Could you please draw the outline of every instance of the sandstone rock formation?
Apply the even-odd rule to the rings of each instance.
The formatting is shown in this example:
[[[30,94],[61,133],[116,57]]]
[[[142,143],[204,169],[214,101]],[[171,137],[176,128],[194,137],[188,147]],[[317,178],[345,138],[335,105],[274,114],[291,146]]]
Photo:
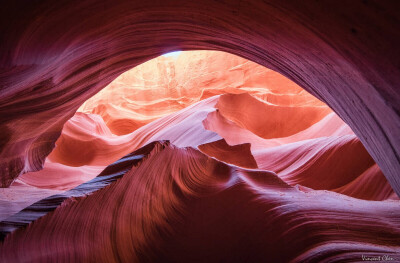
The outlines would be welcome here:
[[[0,248],[0,258],[4,261],[55,261],[70,258],[79,261],[210,261],[272,260],[286,262],[360,260],[365,255],[398,257],[400,239],[399,200],[379,168],[349,127],[324,104],[281,75],[239,57],[219,52],[200,51],[183,53],[176,60],[161,56],[123,74],[102,91],[86,102],[64,126],[55,148],[45,161],[44,170],[23,174],[7,189],[3,189],[0,201],[6,209],[1,213],[0,236],[4,240]],[[186,85],[167,86],[180,74],[171,76],[165,73],[185,65],[188,70],[181,76],[187,78]],[[135,85],[144,75],[153,80]],[[274,242],[269,239],[272,232],[275,237]],[[93,243],[93,233],[98,233]]]
[[[56,261],[63,259],[79,261],[133,262],[162,261],[189,262],[196,261],[219,262],[224,261],[237,262],[270,260],[274,262],[287,262],[360,261],[363,256],[388,256],[397,260],[400,250],[399,245],[400,213],[398,202],[372,202],[355,199],[325,191],[315,191],[299,187],[292,187],[285,183],[273,172],[245,169],[223,163],[209,157],[192,148],[180,148],[168,143],[156,142],[145,150],[132,155],[130,161],[131,165],[126,172],[126,165],[116,164],[101,176],[124,173],[122,178],[88,196],[69,199],[51,213],[7,237],[0,249],[0,258],[4,261]]]
[[[400,80],[398,47],[400,43],[397,17],[399,8],[399,1],[353,1],[344,8],[341,2],[315,3],[247,0],[223,2],[215,1],[188,2],[183,0],[155,1],[102,1],[101,5],[92,0],[65,2],[44,1],[27,3],[21,0],[16,0],[3,5],[0,16],[2,46],[0,59],[2,67],[0,105],[1,145],[0,162],[1,186],[8,187],[20,174],[41,169],[45,158],[51,151],[64,123],[70,118],[83,102],[99,91],[124,71],[168,51],[196,49],[214,49],[236,54],[280,72],[328,104],[353,130],[378,164],[396,192],[400,193],[400,181],[398,174],[400,167],[399,155],[400,143],[399,93],[396,87]]]
[[[90,261],[97,262],[260,262],[352,262],[376,258],[400,262],[400,156],[400,94],[397,86],[400,80],[400,59],[399,2],[392,1],[315,2],[246,1],[94,1],[36,1],[28,3],[17,0],[4,5],[0,12],[0,187],[0,235],[0,262]],[[169,56],[156,57],[172,50],[197,50]]]

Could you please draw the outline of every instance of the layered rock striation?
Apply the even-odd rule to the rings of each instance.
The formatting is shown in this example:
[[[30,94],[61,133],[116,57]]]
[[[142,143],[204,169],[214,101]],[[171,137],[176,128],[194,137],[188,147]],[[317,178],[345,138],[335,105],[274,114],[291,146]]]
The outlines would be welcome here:
[[[345,9],[342,2],[293,2],[248,0],[244,1],[195,1],[189,2],[181,0],[157,1],[84,1],[51,1],[29,2],[17,0],[3,5],[0,16],[1,49],[0,104],[0,178],[2,187],[8,187],[19,176],[25,173],[42,169],[46,156],[51,152],[64,124],[86,100],[99,91],[126,70],[168,51],[177,50],[209,49],[229,52],[246,58],[283,74],[326,103],[350,126],[380,167],[393,188],[399,195],[400,143],[399,93],[397,86],[400,81],[398,48],[400,44],[398,15],[399,1],[347,1]],[[124,131],[131,132],[131,124]]]

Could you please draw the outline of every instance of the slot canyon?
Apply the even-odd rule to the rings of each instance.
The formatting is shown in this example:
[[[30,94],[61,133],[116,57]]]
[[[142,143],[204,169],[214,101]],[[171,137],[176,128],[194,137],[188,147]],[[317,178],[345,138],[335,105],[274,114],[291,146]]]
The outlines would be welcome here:
[[[400,1],[322,1],[232,0],[100,1],[90,0],[55,1],[45,0],[31,1],[15,0],[3,4],[0,17],[0,262],[363,262],[367,261],[400,262],[400,47]]]

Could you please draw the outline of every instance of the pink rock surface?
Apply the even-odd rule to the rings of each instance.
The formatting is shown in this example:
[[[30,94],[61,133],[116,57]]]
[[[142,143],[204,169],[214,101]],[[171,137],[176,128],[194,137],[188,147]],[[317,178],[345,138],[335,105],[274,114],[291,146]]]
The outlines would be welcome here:
[[[92,1],[55,2],[47,1],[24,3],[17,0],[4,6],[0,12],[0,63],[0,184],[7,189],[0,189],[0,262],[86,261],[103,262],[336,262],[361,261],[368,257],[377,257],[400,261],[400,248],[399,163],[400,140],[399,93],[395,86],[400,82],[398,3],[389,1],[367,1],[343,3],[338,2],[226,1]],[[175,49],[183,50],[208,49],[230,52],[208,51],[183,53],[176,57],[153,57]],[[311,94],[326,102],[330,108]]]
[[[85,101],[103,88],[123,72],[163,53],[174,50],[210,49],[224,51],[239,55],[283,74],[328,104],[353,130],[378,164],[396,192],[400,194],[399,163],[400,140],[399,93],[396,87],[400,81],[398,48],[400,44],[398,18],[399,3],[395,1],[356,1],[346,4],[346,8],[339,2],[313,3],[270,1],[193,1],[189,3],[183,0],[153,1],[104,1],[100,4],[92,0],[65,2],[44,1],[27,3],[20,0],[16,0],[3,5],[0,16],[2,46],[0,60],[2,68],[1,78],[0,113],[1,145],[0,162],[1,186],[8,187],[20,174],[41,169],[45,158],[52,150],[64,124]]]
[[[71,259],[75,261],[140,262],[145,261],[191,262],[196,261],[219,262],[223,261],[238,262],[245,260],[256,262],[268,259],[275,262],[361,261],[362,256],[389,256],[397,261],[400,251],[400,212],[398,201],[371,202],[352,198],[327,191],[316,191],[288,185],[273,172],[257,170],[249,170],[219,162],[192,148],[180,148],[168,143],[158,143],[142,160],[138,165],[133,167],[119,180],[91,195],[67,200],[53,212],[32,223],[25,229],[20,229],[8,236],[0,247],[0,260],[5,261],[55,261]]]

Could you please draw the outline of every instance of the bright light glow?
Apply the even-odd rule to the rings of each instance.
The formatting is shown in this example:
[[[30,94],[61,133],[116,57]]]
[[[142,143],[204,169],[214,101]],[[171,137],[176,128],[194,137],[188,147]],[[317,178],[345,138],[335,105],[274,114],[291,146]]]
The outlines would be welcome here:
[[[162,55],[162,56],[167,57],[172,57],[176,59],[182,52],[183,51],[172,51],[174,52],[170,52]]]

